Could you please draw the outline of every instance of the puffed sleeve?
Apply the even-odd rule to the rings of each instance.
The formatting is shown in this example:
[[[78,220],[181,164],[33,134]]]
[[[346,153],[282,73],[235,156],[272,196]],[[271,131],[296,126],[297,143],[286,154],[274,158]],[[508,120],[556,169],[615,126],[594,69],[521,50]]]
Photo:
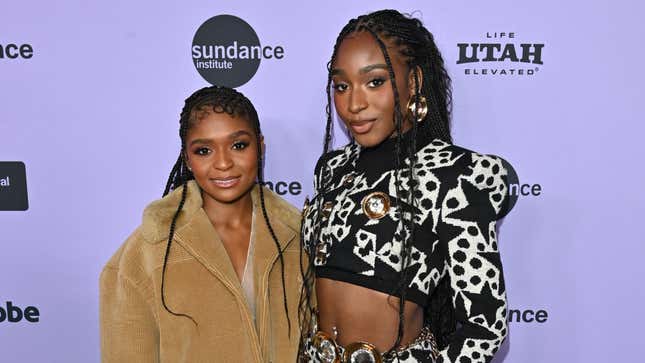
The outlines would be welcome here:
[[[452,299],[458,324],[456,332],[451,336],[448,346],[441,351],[438,362],[451,363],[489,362],[497,351],[507,335],[507,310],[506,295],[501,261],[498,249],[496,230],[496,223],[506,199],[508,185],[506,179],[507,171],[498,157],[473,153],[466,172],[458,176],[454,186],[446,194],[442,202],[438,229],[440,238],[447,243],[445,261],[452,291]]]
[[[316,242],[314,240],[318,219],[318,210],[321,203],[323,183],[329,184],[333,176],[333,168],[337,166],[344,155],[344,150],[335,150],[319,157],[314,170],[314,194],[311,198],[307,198],[303,211],[303,218],[301,230],[302,240],[303,246],[308,253],[312,254],[314,252],[311,249]]]
[[[347,159],[349,154],[353,152],[352,146],[346,146],[345,148],[329,152],[321,156],[317,161],[314,172],[314,192],[317,196],[320,193],[323,186],[323,181],[330,182],[334,175],[334,171],[338,165]]]
[[[149,305],[143,297],[141,290],[131,281],[119,273],[118,269],[107,266],[103,271],[100,278],[100,307],[101,359],[102,363],[119,362],[159,362],[159,335],[155,321]]]

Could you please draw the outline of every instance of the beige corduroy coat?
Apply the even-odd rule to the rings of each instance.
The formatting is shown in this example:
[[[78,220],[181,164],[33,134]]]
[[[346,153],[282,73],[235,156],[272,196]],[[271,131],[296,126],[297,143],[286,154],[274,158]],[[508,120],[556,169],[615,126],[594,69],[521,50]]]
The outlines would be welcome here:
[[[188,362],[192,363],[207,362],[295,362],[299,335],[297,312],[301,283],[299,260],[299,238],[300,212],[265,187],[266,208],[283,253],[285,268],[286,291],[292,333],[289,337],[283,300],[281,269],[277,249],[262,215],[257,185],[252,192],[254,208],[257,214],[254,227],[255,233],[254,277],[256,302],[256,321],[255,325],[240,283],[229,257],[202,207],[201,193],[196,183],[192,180],[188,185],[187,199],[178,221],[166,268],[165,295],[167,306],[175,312],[188,315],[194,319],[197,326],[188,318],[172,315],[163,308],[161,300],[161,275],[170,224],[181,198],[181,188],[150,204],[145,210],[142,223],[118,250],[103,269],[100,278],[100,310],[101,354],[103,363]]]

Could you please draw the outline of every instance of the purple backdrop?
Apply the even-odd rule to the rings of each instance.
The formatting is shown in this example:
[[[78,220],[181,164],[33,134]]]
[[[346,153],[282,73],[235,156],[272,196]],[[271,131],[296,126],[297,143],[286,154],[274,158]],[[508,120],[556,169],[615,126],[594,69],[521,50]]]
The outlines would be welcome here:
[[[639,116],[645,80],[640,62],[645,55],[641,45],[643,4],[635,1],[547,1],[520,4],[511,0],[434,2],[422,1],[230,2],[194,1],[185,3],[117,0],[98,4],[81,1],[44,2],[26,1],[0,4],[0,161],[20,161],[25,163],[29,202],[28,211],[0,211],[0,307],[6,310],[8,301],[24,310],[31,305],[40,311],[38,322],[0,320],[0,362],[94,362],[99,360],[97,279],[102,266],[138,223],[145,204],[158,197],[178,152],[178,114],[187,95],[208,83],[197,73],[190,54],[194,34],[201,24],[215,15],[232,14],[251,24],[263,45],[284,47],[283,59],[263,59],[255,76],[240,89],[256,104],[266,136],[268,181],[302,184],[302,192],[284,195],[298,207],[312,188],[312,168],[321,150],[324,121],[326,66],[337,32],[351,17],[389,6],[419,16],[434,34],[453,79],[454,95],[453,129],[456,143],[483,152],[501,155],[513,165],[528,195],[522,195],[502,226],[500,239],[512,317],[510,337],[495,362],[513,363],[637,361],[640,331],[645,249],[642,238],[645,177],[638,148],[645,130]],[[501,44],[494,61],[459,63],[459,44]],[[10,173],[0,166],[0,197],[16,191],[17,176],[2,185]],[[520,62],[524,43],[533,51],[542,43],[540,56],[526,55],[531,63]],[[518,61],[501,53],[509,44],[516,50]],[[337,127],[337,146],[345,142],[342,131]]]

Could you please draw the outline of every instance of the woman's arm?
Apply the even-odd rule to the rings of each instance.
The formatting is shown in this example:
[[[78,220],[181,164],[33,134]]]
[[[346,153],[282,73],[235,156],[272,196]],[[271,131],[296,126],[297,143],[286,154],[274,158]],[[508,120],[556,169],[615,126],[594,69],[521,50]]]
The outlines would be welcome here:
[[[140,288],[131,281],[119,273],[118,269],[107,265],[100,277],[100,322],[101,344],[101,361],[105,363],[142,362],[159,362],[159,335],[156,323],[150,307],[143,297]]]
[[[499,158],[484,155],[472,154],[471,175],[459,175],[456,187],[448,191],[443,201],[440,221],[438,231],[443,241],[447,242],[446,264],[452,292],[452,300],[458,325],[446,348],[442,350],[439,362],[489,362],[504,340],[508,331],[506,315],[506,295],[502,267],[497,242],[496,223],[507,193],[506,172]]]

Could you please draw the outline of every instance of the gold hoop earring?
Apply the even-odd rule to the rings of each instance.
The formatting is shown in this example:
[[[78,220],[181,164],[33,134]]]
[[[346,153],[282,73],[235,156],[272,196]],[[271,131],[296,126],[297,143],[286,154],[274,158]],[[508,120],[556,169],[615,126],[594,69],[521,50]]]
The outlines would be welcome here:
[[[422,95],[418,95],[418,99],[419,109],[417,110],[416,121],[420,122],[424,120],[428,112],[428,108],[427,99]],[[411,117],[414,117],[415,113],[416,105],[415,98],[416,98],[413,94],[408,101],[407,108]]]

